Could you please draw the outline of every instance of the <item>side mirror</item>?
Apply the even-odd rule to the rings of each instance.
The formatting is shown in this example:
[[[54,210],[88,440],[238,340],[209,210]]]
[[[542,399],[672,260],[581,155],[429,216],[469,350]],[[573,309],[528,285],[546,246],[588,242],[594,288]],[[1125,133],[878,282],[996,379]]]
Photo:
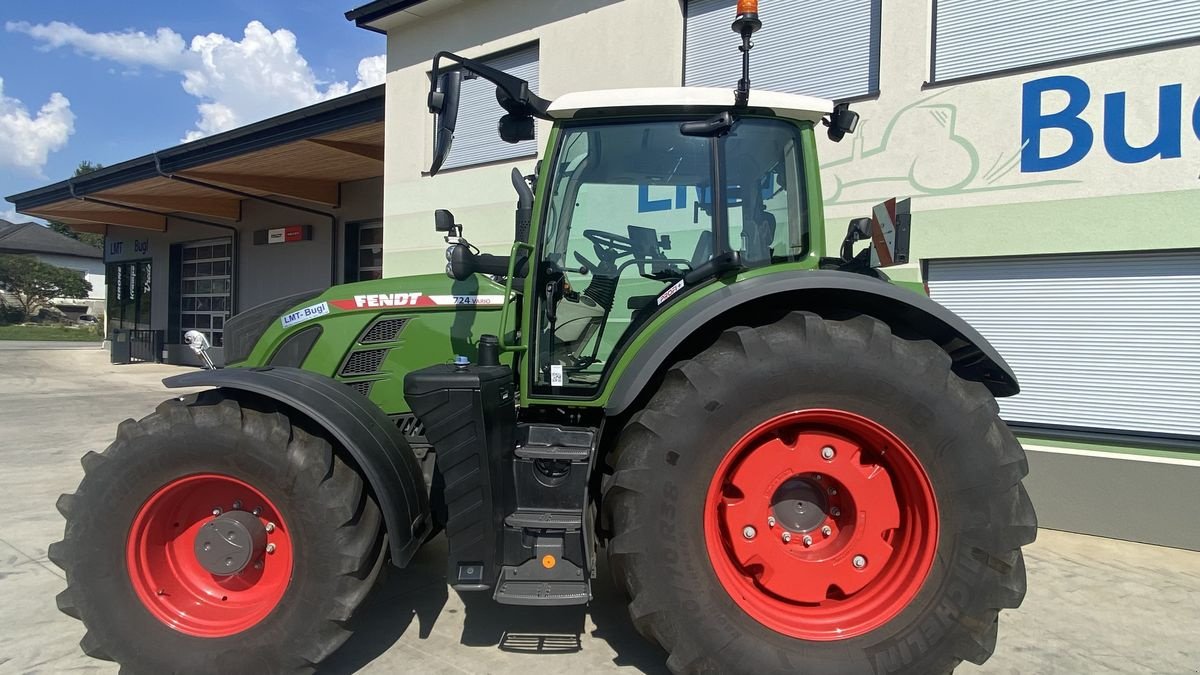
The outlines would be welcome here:
[[[857,126],[859,119],[858,113],[849,109],[849,103],[842,102],[835,105],[833,110],[828,119],[825,123],[828,127],[828,137],[835,142],[840,142],[845,135],[854,132]]]
[[[435,212],[435,230],[438,232],[452,234],[461,228],[455,222],[454,216],[449,210],[443,209],[437,209]]]
[[[533,116],[509,113],[499,119],[498,129],[501,139],[509,143],[517,143],[523,141],[535,139],[534,122]]]
[[[441,168],[451,149],[459,107],[460,88],[463,76],[462,71],[456,68],[439,74],[436,81],[434,90],[429,93],[428,108],[435,116],[435,133],[432,164],[429,172],[431,176],[436,174]]]

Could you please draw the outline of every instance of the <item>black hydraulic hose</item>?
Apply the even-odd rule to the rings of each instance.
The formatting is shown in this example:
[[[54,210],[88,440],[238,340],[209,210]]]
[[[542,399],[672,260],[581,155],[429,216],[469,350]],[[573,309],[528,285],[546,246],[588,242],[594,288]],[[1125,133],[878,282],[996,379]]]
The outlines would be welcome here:
[[[331,213],[275,199],[254,194],[201,180],[164,171],[158,154],[154,152],[155,167],[160,176],[188,184],[234,195],[243,198],[295,210],[329,219],[330,227],[330,285],[337,285],[337,259],[338,255],[337,234],[337,216]]]

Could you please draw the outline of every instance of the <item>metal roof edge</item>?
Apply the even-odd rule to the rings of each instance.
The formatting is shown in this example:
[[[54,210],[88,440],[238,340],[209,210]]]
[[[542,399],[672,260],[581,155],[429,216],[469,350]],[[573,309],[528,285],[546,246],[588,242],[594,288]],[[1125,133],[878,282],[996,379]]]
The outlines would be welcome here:
[[[76,196],[85,195],[159,175],[157,163],[167,172],[180,171],[227,158],[345,128],[382,120],[384,116],[385,85],[381,84],[340,97],[315,104],[225,132],[175,146],[116,164],[97,171],[6,197],[20,212]]]
[[[344,13],[346,20],[355,22],[357,27],[381,33],[386,32],[367,24],[422,3],[427,0],[376,0],[350,10]]]

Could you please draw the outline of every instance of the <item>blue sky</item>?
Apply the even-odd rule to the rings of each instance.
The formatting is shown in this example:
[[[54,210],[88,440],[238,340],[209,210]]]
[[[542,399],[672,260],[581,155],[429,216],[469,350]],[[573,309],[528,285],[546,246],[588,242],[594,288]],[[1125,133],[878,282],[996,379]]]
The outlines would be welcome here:
[[[205,0],[201,2],[79,2],[75,0],[9,0],[0,5],[0,198],[69,177],[80,160],[110,164],[248,123],[382,81],[384,36],[356,28],[342,14],[360,2],[328,0]],[[0,218],[12,220],[11,203],[0,201]]]

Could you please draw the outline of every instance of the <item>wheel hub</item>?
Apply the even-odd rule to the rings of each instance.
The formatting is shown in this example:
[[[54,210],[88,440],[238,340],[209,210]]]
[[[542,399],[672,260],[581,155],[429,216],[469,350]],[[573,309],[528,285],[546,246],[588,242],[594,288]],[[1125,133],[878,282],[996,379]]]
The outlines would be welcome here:
[[[876,422],[846,411],[817,409],[780,414],[752,429],[732,447],[720,464],[710,486],[705,508],[705,541],[718,581],[750,616],[777,632],[801,639],[834,640],[863,634],[882,625],[904,609],[922,586],[932,566],[937,546],[937,508],[930,482],[915,454],[896,436]]]
[[[267,531],[264,523],[251,513],[239,510],[227,512],[204,524],[197,533],[194,544],[194,550],[197,561],[204,569],[213,574],[226,576],[239,573],[253,561],[259,559],[264,553],[267,543]]]
[[[257,624],[275,609],[285,595],[293,574],[294,550],[291,533],[278,508],[259,490],[242,480],[222,474],[195,474],[172,479],[148,498],[133,519],[126,544],[126,565],[135,593],[150,614],[169,627],[194,637],[213,638],[233,636]]]
[[[781,526],[793,532],[800,533],[812,532],[821,526],[827,519],[828,503],[824,490],[808,477],[798,476],[790,479],[780,486],[772,499],[772,512],[775,519]]]

